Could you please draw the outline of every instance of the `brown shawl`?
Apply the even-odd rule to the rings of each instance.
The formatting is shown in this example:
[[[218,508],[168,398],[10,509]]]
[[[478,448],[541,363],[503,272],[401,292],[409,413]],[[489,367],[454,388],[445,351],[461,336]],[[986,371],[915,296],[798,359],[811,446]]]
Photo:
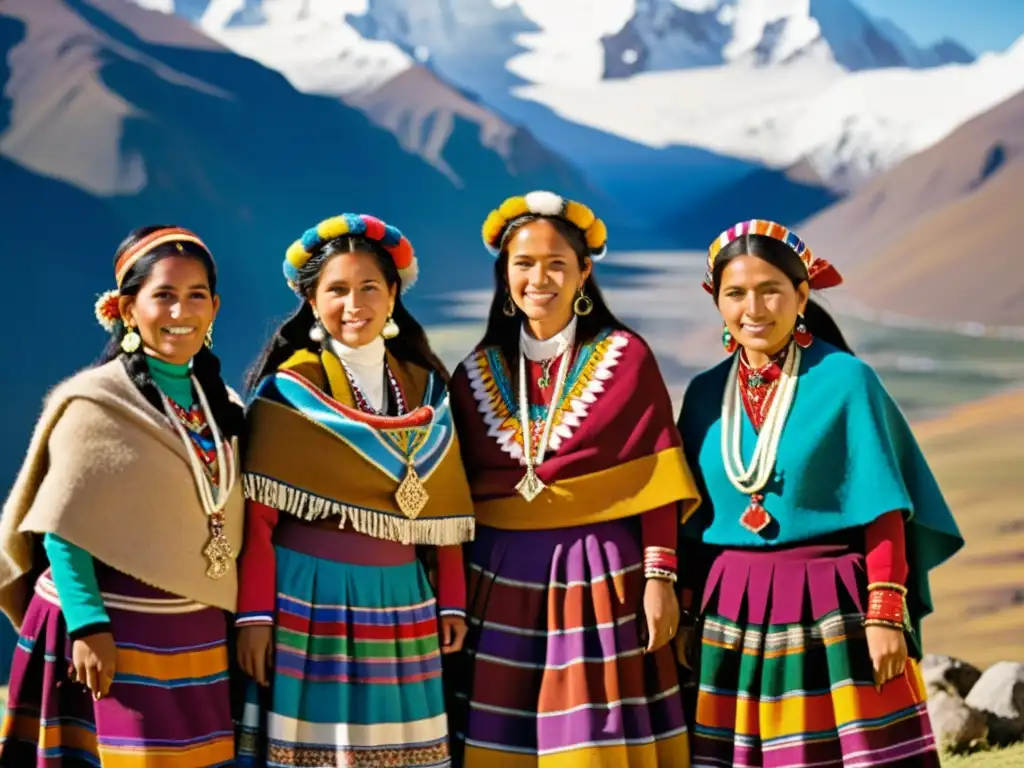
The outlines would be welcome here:
[[[188,450],[163,414],[155,409],[134,386],[119,360],[79,373],[57,386],[47,398],[22,466],[0,517],[0,609],[20,628],[31,593],[30,579],[40,570],[34,560],[33,534],[54,533],[89,552],[97,559],[152,586],[201,603],[233,611],[236,605],[237,576],[234,568],[217,581],[206,576],[207,562],[202,552],[211,537],[207,518],[191,471]],[[243,520],[242,484],[235,482],[225,512],[225,532],[236,555],[241,547]]]

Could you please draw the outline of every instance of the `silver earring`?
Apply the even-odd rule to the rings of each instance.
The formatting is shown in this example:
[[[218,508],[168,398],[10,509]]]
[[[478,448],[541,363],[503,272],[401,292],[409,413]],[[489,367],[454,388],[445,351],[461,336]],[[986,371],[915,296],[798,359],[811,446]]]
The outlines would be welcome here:
[[[316,343],[322,343],[326,337],[325,331],[318,319],[311,328],[308,333],[310,340]]]
[[[389,340],[398,336],[400,332],[400,329],[390,313],[385,324],[381,331],[381,335],[384,339]]]

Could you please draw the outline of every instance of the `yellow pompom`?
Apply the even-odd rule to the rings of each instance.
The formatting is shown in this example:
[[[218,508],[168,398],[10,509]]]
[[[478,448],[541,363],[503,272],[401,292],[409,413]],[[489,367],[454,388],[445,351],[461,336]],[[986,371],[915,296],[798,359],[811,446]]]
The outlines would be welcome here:
[[[604,223],[601,219],[596,219],[586,231],[585,235],[587,244],[593,251],[602,248],[606,244],[607,238],[607,229]]]
[[[581,203],[573,201],[567,201],[563,214],[566,219],[580,229],[586,231],[594,222],[595,216],[592,210],[587,206]]]
[[[498,211],[505,218],[506,222],[524,215],[530,212],[528,204],[524,196],[516,196],[507,199],[499,206]]]
[[[297,269],[301,269],[309,259],[310,255],[304,248],[301,241],[297,240],[287,249],[285,257],[290,264]]]
[[[506,219],[498,210],[492,210],[482,226],[482,236],[485,243],[495,245],[507,223]]]
[[[342,216],[336,216],[323,220],[317,226],[317,234],[324,240],[330,240],[341,236],[348,233],[349,229],[347,220]]]

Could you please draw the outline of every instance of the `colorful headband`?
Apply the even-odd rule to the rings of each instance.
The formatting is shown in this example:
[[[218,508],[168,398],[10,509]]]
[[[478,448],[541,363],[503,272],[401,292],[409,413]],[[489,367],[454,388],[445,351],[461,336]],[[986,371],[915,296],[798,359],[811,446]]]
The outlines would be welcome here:
[[[314,227],[309,229],[287,249],[283,268],[284,274],[290,288],[295,292],[300,270],[317,250],[327,242],[343,235],[359,236],[379,243],[392,258],[400,276],[402,294],[414,285],[418,276],[418,261],[410,241],[396,228],[371,215],[346,213],[323,220]]]
[[[761,235],[774,239],[787,245],[794,251],[806,268],[810,287],[815,290],[822,290],[840,285],[843,281],[841,274],[827,260],[815,256],[810,248],[794,233],[782,225],[768,220],[755,219],[738,223],[720,234],[711,244],[708,249],[707,270],[704,277],[703,286],[708,293],[713,293],[713,271],[716,259],[721,250],[738,238],[748,235]]]
[[[482,237],[485,245],[491,254],[497,257],[501,250],[503,240],[512,224],[523,217],[536,216],[560,218],[574,225],[583,232],[592,260],[599,261],[607,254],[607,229],[603,221],[595,216],[592,210],[584,204],[564,198],[554,193],[545,191],[535,191],[522,196],[510,197],[488,215],[482,227]]]
[[[189,243],[199,246],[209,254],[209,249],[197,235],[186,229],[178,227],[170,227],[157,230],[142,238],[120,256],[115,264],[115,280],[118,287],[99,295],[94,307],[97,321],[108,333],[112,333],[117,322],[121,320],[119,302],[121,286],[126,275],[144,256],[163,245],[174,243],[179,252],[183,252],[182,243]]]

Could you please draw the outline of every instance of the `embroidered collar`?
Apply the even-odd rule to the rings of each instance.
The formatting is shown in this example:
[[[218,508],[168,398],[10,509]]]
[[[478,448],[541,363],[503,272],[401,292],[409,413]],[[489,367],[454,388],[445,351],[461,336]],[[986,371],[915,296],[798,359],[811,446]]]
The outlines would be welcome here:
[[[605,332],[593,341],[582,346],[569,371],[563,395],[557,406],[549,447],[553,453],[574,434],[605,390],[605,382],[611,377],[628,342],[628,336],[618,332]],[[488,433],[512,459],[522,460],[524,455],[522,429],[516,414],[518,409],[513,385],[506,362],[496,346],[477,350],[464,361],[469,384],[481,415],[488,428]],[[542,418],[543,408],[531,405],[531,422]]]

